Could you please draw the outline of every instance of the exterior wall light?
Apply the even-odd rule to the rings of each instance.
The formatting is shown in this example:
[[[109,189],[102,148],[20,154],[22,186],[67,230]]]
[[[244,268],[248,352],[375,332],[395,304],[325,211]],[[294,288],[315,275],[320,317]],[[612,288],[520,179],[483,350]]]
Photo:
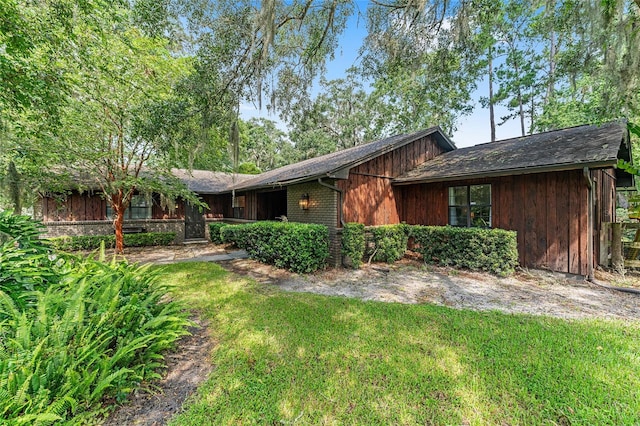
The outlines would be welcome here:
[[[300,199],[299,202],[299,207],[303,210],[308,210],[309,208],[309,194],[307,193],[303,194],[302,194]]]

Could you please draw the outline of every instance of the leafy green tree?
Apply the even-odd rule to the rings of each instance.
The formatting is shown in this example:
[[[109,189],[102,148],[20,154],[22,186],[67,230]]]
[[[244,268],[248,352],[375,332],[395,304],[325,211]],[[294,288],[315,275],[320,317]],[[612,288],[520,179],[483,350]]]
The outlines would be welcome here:
[[[371,96],[367,93],[355,69],[348,70],[346,78],[327,81],[320,79],[321,92],[313,100],[302,103],[297,107],[297,112],[290,117],[291,131],[291,138],[295,143],[295,147],[300,160],[359,145],[379,137],[381,129],[376,128],[377,123],[382,127],[386,126],[386,122],[380,118],[380,110]]]
[[[477,55],[460,43],[461,38],[456,32],[457,26],[453,26],[457,9],[447,2],[429,1],[422,2],[397,1],[386,3],[376,3],[367,10],[367,22],[368,34],[363,47],[362,73],[371,80],[373,90],[371,94],[372,102],[378,109],[377,133],[383,135],[410,131],[439,124],[447,133],[456,129],[458,119],[472,111],[471,93],[475,88],[478,74]],[[464,1],[457,7],[462,8]]]
[[[248,121],[241,123],[240,157],[242,161],[255,165],[258,170],[265,171],[280,167],[289,163],[288,153],[287,148],[292,148],[285,132],[279,129],[274,121],[263,118],[253,118]]]
[[[188,192],[184,186],[171,177],[169,170],[173,163],[167,162],[163,155],[167,136],[154,118],[155,107],[171,97],[174,84],[188,72],[188,61],[171,56],[163,39],[146,37],[122,18],[119,29],[106,33],[89,25],[78,24],[74,29],[77,47],[77,59],[73,65],[73,95],[64,107],[61,120],[65,130],[57,139],[53,147],[65,161],[65,167],[80,185],[99,189],[113,209],[117,252],[123,252],[122,229],[125,211],[136,193],[161,193],[171,197],[180,196],[195,203],[195,195]],[[100,28],[108,28],[113,22],[107,17]],[[119,12],[125,15],[129,12],[124,9]]]

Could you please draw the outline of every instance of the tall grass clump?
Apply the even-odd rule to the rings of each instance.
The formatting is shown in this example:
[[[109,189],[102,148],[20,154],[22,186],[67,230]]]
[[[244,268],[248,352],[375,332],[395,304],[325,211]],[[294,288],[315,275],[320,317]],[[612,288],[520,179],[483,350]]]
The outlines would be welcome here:
[[[28,232],[40,228],[25,217],[16,219],[0,213],[0,229],[5,239],[0,248],[0,418],[8,424],[52,424],[72,420],[82,422],[95,415],[107,398],[120,400],[142,383],[158,377],[158,368],[162,366],[162,352],[171,347],[177,338],[186,333],[186,313],[177,303],[164,300],[167,288],[157,283],[157,273],[125,263],[109,263],[58,254]]]

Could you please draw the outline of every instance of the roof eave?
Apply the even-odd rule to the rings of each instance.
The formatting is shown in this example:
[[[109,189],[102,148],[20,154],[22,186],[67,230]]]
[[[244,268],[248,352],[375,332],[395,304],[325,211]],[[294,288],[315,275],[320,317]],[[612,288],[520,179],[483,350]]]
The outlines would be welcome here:
[[[447,182],[464,180],[489,178],[506,176],[565,171],[576,170],[580,170],[585,167],[592,168],[596,168],[615,167],[617,160],[604,161],[584,163],[577,163],[554,165],[522,168],[481,172],[438,177],[418,178],[413,179],[409,178],[400,180],[393,180],[392,184],[397,186],[404,185],[408,185],[426,183]]]
[[[272,182],[253,186],[244,187],[240,186],[235,188],[236,191],[249,191],[270,188],[282,187],[294,184],[305,183],[316,180],[319,178],[342,179],[348,179],[349,170],[387,153],[427,136],[436,135],[444,144],[444,149],[449,148],[447,152],[458,149],[455,145],[446,135],[438,125],[422,132],[418,132],[414,137],[401,142],[386,147],[376,152],[353,161],[349,162],[329,171],[287,181]]]

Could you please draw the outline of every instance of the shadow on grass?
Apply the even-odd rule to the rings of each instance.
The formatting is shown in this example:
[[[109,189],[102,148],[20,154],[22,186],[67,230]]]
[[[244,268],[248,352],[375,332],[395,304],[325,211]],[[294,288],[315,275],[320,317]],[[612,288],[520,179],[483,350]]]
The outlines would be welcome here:
[[[166,266],[165,280],[175,285],[175,294],[207,314],[219,344],[213,352],[214,372],[189,406],[172,424],[187,425],[242,423],[461,424],[576,424],[632,424],[640,412],[640,372],[638,327],[609,322],[583,321],[569,322],[550,318],[455,310],[439,306],[392,304],[278,291],[228,273],[209,263]]]

